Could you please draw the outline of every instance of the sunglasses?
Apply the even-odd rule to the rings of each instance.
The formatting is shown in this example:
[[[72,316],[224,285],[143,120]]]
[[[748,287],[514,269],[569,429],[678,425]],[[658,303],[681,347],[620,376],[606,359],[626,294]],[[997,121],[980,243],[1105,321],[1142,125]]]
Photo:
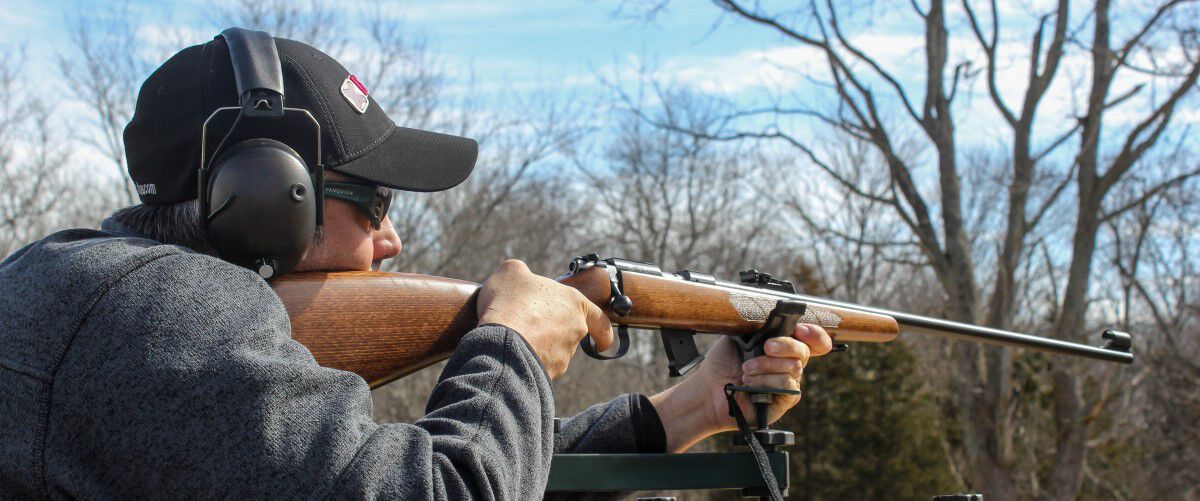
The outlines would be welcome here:
[[[370,184],[365,184],[325,181],[324,186],[324,193],[326,197],[338,199],[352,204],[366,214],[375,230],[380,230],[382,221],[386,217],[392,201],[394,190]]]

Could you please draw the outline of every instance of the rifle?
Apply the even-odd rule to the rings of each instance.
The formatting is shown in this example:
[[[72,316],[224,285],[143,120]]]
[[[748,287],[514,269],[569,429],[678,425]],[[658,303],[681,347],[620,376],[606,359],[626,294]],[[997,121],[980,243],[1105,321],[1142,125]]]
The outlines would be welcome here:
[[[754,270],[743,271],[735,284],[697,271],[665,272],[655,265],[616,258],[602,259],[592,254],[571,260],[568,272],[556,280],[577,289],[606,312],[617,328],[618,347],[614,356],[600,354],[587,337],[581,348],[592,357],[606,359],[622,356],[629,346],[628,327],[660,330],[671,376],[683,375],[703,360],[693,337],[698,333],[731,335],[747,355],[754,355],[766,340],[783,332],[763,332],[773,314],[823,326],[840,347],[849,342],[890,342],[901,333],[928,334],[1129,364],[1133,359],[1129,334],[1114,330],[1103,331],[1103,348],[799,294],[791,283]],[[355,372],[375,388],[448,358],[461,338],[476,325],[475,297],[480,285],[462,280],[414,274],[379,272],[311,272],[286,275],[272,282],[291,319],[293,338],[307,346],[320,365]]]
[[[591,254],[572,259],[567,273],[556,280],[579,291],[589,300],[602,308],[617,328],[618,347],[613,355],[601,354],[588,335],[580,346],[593,359],[621,358],[629,350],[629,327],[659,330],[672,376],[682,376],[703,360],[694,340],[697,333],[728,334],[746,359],[761,355],[767,338],[791,335],[797,322],[821,325],[835,341],[835,350],[845,351],[848,342],[890,342],[902,332],[929,334],[1128,364],[1133,360],[1130,335],[1116,330],[1104,330],[1105,346],[1097,347],[800,294],[791,283],[754,270],[741,271],[737,284],[687,269],[671,274],[655,265]],[[373,272],[307,273],[285,275],[272,283],[290,315],[293,338],[307,346],[321,365],[358,373],[374,388],[448,358],[463,335],[476,326],[476,295],[481,285],[461,280],[413,274]],[[727,385],[725,389],[731,415],[738,422],[740,444],[750,447],[752,457],[736,453],[650,454],[557,454],[552,463],[548,491],[610,491],[725,488],[743,488],[743,496],[779,499],[787,493],[788,455],[777,448],[795,443],[791,432],[768,428],[765,409],[775,395],[791,390]],[[734,400],[734,392],[747,392],[760,420],[752,431]]]

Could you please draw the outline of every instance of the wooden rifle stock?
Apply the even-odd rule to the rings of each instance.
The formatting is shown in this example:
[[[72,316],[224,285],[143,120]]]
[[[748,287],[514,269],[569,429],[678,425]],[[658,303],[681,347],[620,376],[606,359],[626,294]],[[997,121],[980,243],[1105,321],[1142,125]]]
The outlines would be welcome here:
[[[558,281],[579,290],[594,303],[604,308],[614,323],[651,329],[670,329],[734,335],[750,335],[761,328],[768,315],[780,298],[762,292],[733,290],[720,285],[680,280],[674,277],[634,273],[624,274],[622,281],[622,292],[632,300],[633,308],[623,317],[615,314],[609,306],[612,296],[608,273],[604,268],[594,267],[560,277]],[[887,316],[844,309],[810,305],[801,321],[823,326],[837,341],[884,342],[893,340],[899,333],[899,327],[895,320]]]
[[[288,274],[273,281],[272,285],[284,304],[291,321],[293,338],[307,347],[320,365],[353,372],[359,375],[374,388],[448,358],[463,335],[476,325],[475,297],[479,284],[447,278],[413,274],[378,272],[309,272]]]
[[[313,272],[288,274],[272,282],[275,290],[282,300],[291,320],[293,338],[308,347],[320,365],[357,373],[374,388],[448,358],[463,335],[476,326],[476,294],[479,284],[447,278],[412,274],[380,272]],[[623,280],[623,293],[632,300],[633,307],[623,318],[611,309],[612,291],[608,272],[598,266],[563,276],[558,281],[581,291],[589,300],[605,309],[613,323],[652,329],[679,329],[698,332],[738,335],[751,334],[760,328],[779,297],[768,294],[657,276],[628,273]],[[893,340],[900,332],[896,321],[888,316],[833,307],[811,306],[802,321],[822,325],[838,341],[884,342]]]

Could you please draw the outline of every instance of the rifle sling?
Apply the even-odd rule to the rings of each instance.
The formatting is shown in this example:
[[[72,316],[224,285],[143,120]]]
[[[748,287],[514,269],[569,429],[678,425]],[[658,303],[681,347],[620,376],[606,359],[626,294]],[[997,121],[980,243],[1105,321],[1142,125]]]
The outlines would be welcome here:
[[[746,420],[735,399],[735,391],[733,385],[726,385],[725,390],[730,415],[734,417],[740,432],[754,458],[767,489],[770,493],[773,501],[783,501],[778,482],[769,463],[765,450],[757,438],[752,433]]]

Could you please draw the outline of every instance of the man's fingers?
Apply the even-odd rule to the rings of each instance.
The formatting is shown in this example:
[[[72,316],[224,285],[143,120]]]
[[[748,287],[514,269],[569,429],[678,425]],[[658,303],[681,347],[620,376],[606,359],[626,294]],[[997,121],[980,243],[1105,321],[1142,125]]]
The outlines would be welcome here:
[[[764,346],[765,354],[770,357],[788,358],[799,359],[802,363],[806,365],[810,356],[810,349],[808,345],[795,338],[781,337],[777,337],[767,340]]]
[[[499,271],[512,272],[510,273],[532,274],[527,265],[523,261],[516,259],[510,259],[512,258],[504,260],[499,267]]]
[[[614,335],[611,322],[601,309],[579,293],[578,296],[582,304],[586,318],[587,330],[592,337],[595,344],[598,350],[603,351],[611,347],[614,341]]]
[[[756,375],[743,375],[742,380],[744,384],[751,386],[799,390],[799,381],[787,374],[760,374]]]
[[[743,373],[747,375],[772,374],[786,374],[792,377],[799,377],[802,373],[804,362],[797,358],[757,357],[742,363]]]
[[[798,323],[793,333],[793,337],[808,345],[813,356],[820,356],[829,353],[832,349],[832,339],[823,327],[814,324]]]

